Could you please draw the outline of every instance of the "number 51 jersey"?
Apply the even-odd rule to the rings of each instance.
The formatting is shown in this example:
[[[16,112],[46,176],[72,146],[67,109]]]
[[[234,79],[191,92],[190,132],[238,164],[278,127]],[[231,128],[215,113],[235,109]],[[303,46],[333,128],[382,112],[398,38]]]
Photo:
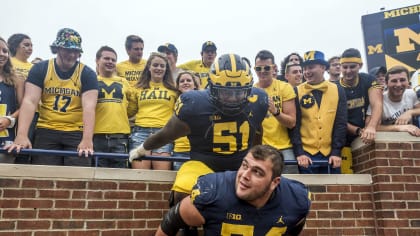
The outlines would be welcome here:
[[[190,155],[191,159],[201,161],[216,172],[228,170],[238,170],[243,158],[252,145],[256,132],[262,132],[261,124],[266,115],[268,107],[268,101],[267,94],[262,90],[258,88],[252,88],[249,98],[249,102],[242,112],[233,116],[229,116],[223,115],[215,105],[211,101],[209,90],[190,91],[181,95],[175,106],[175,115],[189,126],[190,130],[188,137],[191,148]]]

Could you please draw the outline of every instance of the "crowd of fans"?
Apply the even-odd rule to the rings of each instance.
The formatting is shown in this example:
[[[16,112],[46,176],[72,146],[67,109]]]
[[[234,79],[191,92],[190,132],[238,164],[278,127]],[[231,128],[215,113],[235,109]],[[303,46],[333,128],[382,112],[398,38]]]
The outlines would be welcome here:
[[[4,154],[0,155],[0,162],[53,165],[90,166],[96,164],[101,167],[176,170],[180,169],[180,163],[160,161],[129,161],[116,158],[104,158],[95,163],[88,157],[94,151],[116,153],[126,153],[142,144],[148,137],[163,128],[178,108],[178,96],[191,90],[207,89],[209,73],[217,57],[217,46],[212,40],[204,42],[201,49],[201,58],[177,65],[178,50],[175,45],[168,43],[161,45],[147,59],[143,58],[144,41],[137,35],[128,35],[125,44],[128,59],[123,61],[118,59],[116,51],[108,46],[99,47],[96,56],[96,68],[91,69],[78,60],[82,52],[82,37],[74,30],[66,28],[59,31],[55,40],[50,46],[56,57],[48,60],[36,58],[31,62],[27,61],[32,54],[32,45],[30,37],[20,33],[10,36],[8,40],[0,39],[0,117],[0,140],[3,146],[11,151],[35,147],[41,149],[78,151],[81,157],[31,156]],[[349,48],[339,55],[326,59],[323,53],[315,50],[307,52],[302,56],[294,51],[277,64],[273,54],[265,49],[257,53],[253,62],[246,58],[242,58],[256,74],[258,78],[254,78],[254,86],[265,91],[268,96],[268,110],[262,125],[261,143],[269,145],[281,152],[285,160],[296,160],[298,165],[287,165],[283,173],[327,173],[325,167],[313,163],[319,160],[328,160],[334,173],[352,173],[351,142],[359,136],[364,143],[373,143],[377,131],[397,131],[420,137],[418,117],[420,113],[420,92],[416,92],[410,85],[410,72],[402,66],[372,68],[368,74],[359,72],[363,65],[361,54],[357,49]],[[184,137],[155,149],[150,150],[147,154],[167,157],[176,156],[189,157],[189,140]]]

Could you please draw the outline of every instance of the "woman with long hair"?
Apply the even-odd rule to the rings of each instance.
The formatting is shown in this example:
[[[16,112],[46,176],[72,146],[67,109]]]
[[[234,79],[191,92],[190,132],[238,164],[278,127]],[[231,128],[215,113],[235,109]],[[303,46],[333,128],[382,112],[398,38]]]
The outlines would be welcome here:
[[[176,79],[176,86],[180,93],[183,93],[194,90],[197,90],[201,87],[198,83],[198,79],[192,71],[183,71],[178,74],[178,75]],[[185,157],[189,158],[190,156],[190,144],[188,138],[184,136],[175,140],[174,143],[173,156],[176,157]],[[173,170],[178,170],[182,164],[182,162],[174,162],[173,165]]]
[[[176,101],[178,97],[179,93],[173,82],[172,73],[166,55],[161,53],[152,53],[147,61],[145,68],[139,80],[136,85],[136,90],[137,112],[135,116],[135,125],[132,131],[130,141],[130,148],[133,149],[143,143],[147,137],[161,129],[165,125],[172,115]],[[171,170],[171,162],[165,161],[156,161],[144,160],[142,161],[132,161],[132,168],[141,169],[148,169]],[[160,156],[170,156],[172,151],[172,144],[167,144],[158,149],[151,150],[151,155]]]
[[[17,75],[11,63],[8,46],[5,40],[0,37],[0,138],[1,146],[3,146],[11,144],[15,138],[16,132],[15,126],[19,112],[20,105],[23,98],[24,88],[24,79]],[[15,158],[11,155],[7,154],[0,154],[0,163],[14,163]]]
[[[7,42],[9,48],[9,52],[11,56],[11,61],[13,66],[17,73],[23,75],[27,79],[29,71],[33,65],[32,63],[28,61],[29,57],[32,55],[33,49],[33,45],[31,39],[27,34],[18,33],[10,36]]]

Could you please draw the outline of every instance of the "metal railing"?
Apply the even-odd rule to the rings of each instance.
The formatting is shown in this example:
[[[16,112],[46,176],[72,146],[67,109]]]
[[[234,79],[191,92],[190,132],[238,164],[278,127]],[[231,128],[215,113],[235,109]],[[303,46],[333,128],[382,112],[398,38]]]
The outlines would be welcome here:
[[[21,149],[18,154],[15,149],[11,154],[34,155],[60,156],[71,156],[75,157],[79,155],[77,151],[50,150],[42,149]],[[150,155],[142,157],[142,160],[166,161],[179,162],[184,162],[190,160],[190,159],[186,157],[172,156],[157,156]],[[95,167],[97,167],[99,157],[100,158],[115,158],[128,159],[129,155],[127,154],[114,153],[94,152],[93,155],[89,155],[89,157],[94,159],[95,163]],[[331,166],[328,164],[328,160],[323,161],[312,161],[314,164],[322,166],[328,166],[328,173],[330,173]],[[285,160],[284,163],[286,165],[297,165],[297,161],[293,160]],[[0,153],[7,153],[8,150],[0,149]]]

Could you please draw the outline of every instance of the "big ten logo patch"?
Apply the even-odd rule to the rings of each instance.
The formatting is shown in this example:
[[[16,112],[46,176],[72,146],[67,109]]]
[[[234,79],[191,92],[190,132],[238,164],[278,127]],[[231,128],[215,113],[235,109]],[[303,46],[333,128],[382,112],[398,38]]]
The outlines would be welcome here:
[[[312,95],[308,94],[307,94],[303,96],[302,97],[300,101],[300,103],[303,108],[308,108],[312,107],[315,103],[315,99]]]

